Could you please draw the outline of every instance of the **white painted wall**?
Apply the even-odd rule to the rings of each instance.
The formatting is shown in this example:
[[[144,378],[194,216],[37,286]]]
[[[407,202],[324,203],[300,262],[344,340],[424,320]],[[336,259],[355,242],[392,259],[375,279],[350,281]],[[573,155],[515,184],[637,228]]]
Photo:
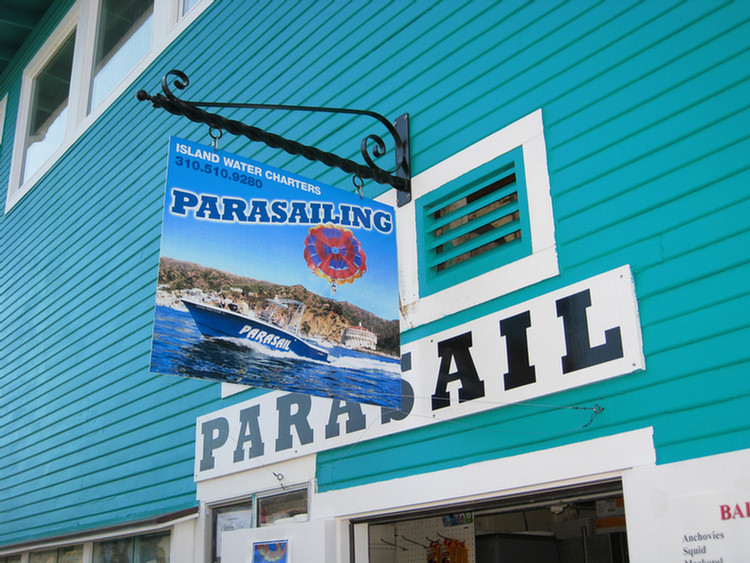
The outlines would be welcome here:
[[[170,561],[181,562],[200,561],[199,553],[198,549],[200,544],[196,540],[198,535],[199,525],[199,518],[192,518],[175,524],[172,530],[171,545],[171,552]]]
[[[313,562],[327,563],[336,561],[336,536],[335,523],[330,520],[319,520],[310,522],[271,526],[266,527],[225,532],[223,536],[221,555],[222,563],[252,563],[252,550],[254,542],[288,540],[289,544],[288,561],[292,563]]]

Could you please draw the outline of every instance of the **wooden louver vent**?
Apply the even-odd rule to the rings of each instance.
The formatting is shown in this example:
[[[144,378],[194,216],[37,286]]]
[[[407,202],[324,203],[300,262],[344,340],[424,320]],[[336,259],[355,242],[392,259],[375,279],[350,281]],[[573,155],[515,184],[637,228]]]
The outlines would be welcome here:
[[[463,190],[449,198],[433,205],[426,213],[425,220],[427,231],[427,266],[433,273],[439,273],[482,254],[520,239],[522,235],[519,207],[519,198],[515,167],[511,165],[503,170],[501,178],[489,184],[480,184],[472,190]]]

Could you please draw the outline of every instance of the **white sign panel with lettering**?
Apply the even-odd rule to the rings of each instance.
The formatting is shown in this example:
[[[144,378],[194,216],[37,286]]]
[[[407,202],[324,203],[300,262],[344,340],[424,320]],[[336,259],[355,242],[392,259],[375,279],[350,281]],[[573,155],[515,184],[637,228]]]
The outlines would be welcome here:
[[[623,481],[626,503],[626,513],[631,561],[657,561],[665,563],[738,563],[748,561],[750,550],[750,450],[740,451],[660,466],[636,469],[625,476]]]
[[[637,304],[630,267],[624,266],[401,346],[402,350],[402,408],[396,409],[293,393],[273,392],[198,418],[197,425],[195,477],[199,481],[352,443],[567,390],[644,369],[643,351]]]

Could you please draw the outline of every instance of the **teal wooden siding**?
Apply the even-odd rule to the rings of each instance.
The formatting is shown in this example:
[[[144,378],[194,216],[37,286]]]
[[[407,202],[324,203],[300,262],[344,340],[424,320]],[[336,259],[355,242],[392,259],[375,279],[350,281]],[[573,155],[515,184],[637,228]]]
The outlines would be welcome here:
[[[653,425],[660,463],[748,447],[750,382],[743,375],[750,363],[747,276],[750,271],[748,220],[750,131],[750,9],[746,2],[508,2],[392,3],[246,2],[217,0],[159,57],[0,222],[0,340],[3,353],[0,383],[0,513],[0,546],[157,515],[196,505],[193,477],[194,418],[253,395],[253,391],[220,401],[218,384],[149,374],[148,364],[156,280],[167,141],[170,134],[208,143],[207,129],[135,101],[138,88],[157,93],[162,75],[176,67],[192,78],[184,98],[324,105],[372,109],[393,118],[407,110],[411,115],[413,167],[416,174],[538,108],[543,109],[561,276],[402,335],[408,341],[627,263],[633,265],[645,340],[646,371],[544,399],[541,403],[501,408],[462,420],[371,441],[318,456],[318,488],[326,490],[524,452]],[[378,127],[337,117],[236,111],[224,114],[356,159],[360,139]],[[6,193],[22,70],[71,2],[57,5],[0,81],[9,96],[0,156],[0,198]],[[226,134],[220,147],[327,183],[352,188],[349,176]],[[588,427],[590,413],[564,408],[597,402],[606,408]],[[385,188],[367,184],[366,196],[381,194]]]
[[[506,407],[406,434],[358,444],[352,451],[333,451],[318,456],[318,485],[323,491],[522,453],[653,425],[658,464],[745,448],[750,444],[750,384],[744,376],[750,364],[746,342],[750,329],[750,301],[747,281],[750,253],[747,213],[749,208],[750,55],[750,5],[740,2],[609,4],[538,5],[525,7],[517,14],[544,9],[547,16],[529,20],[523,34],[523,45],[499,54],[495,69],[487,56],[483,84],[496,80],[496,87],[463,86],[476,111],[491,107],[504,125],[534,105],[543,108],[561,276],[406,333],[401,338],[414,340],[629,262],[633,268],[643,330],[646,371],[512,407]],[[565,408],[597,403],[606,409],[588,426],[590,412]]]

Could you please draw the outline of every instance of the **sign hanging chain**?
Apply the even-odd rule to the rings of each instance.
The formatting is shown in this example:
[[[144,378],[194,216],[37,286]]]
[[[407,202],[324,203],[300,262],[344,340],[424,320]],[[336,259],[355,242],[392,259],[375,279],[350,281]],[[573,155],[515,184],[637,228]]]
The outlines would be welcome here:
[[[362,200],[363,196],[364,179],[360,176],[356,174],[352,177],[352,181],[355,188],[355,192],[359,195]]]
[[[212,127],[214,126],[209,126],[209,135],[212,139],[211,146],[216,152],[219,148],[218,140],[222,137],[223,133],[223,129]],[[215,134],[214,131],[219,132]]]

